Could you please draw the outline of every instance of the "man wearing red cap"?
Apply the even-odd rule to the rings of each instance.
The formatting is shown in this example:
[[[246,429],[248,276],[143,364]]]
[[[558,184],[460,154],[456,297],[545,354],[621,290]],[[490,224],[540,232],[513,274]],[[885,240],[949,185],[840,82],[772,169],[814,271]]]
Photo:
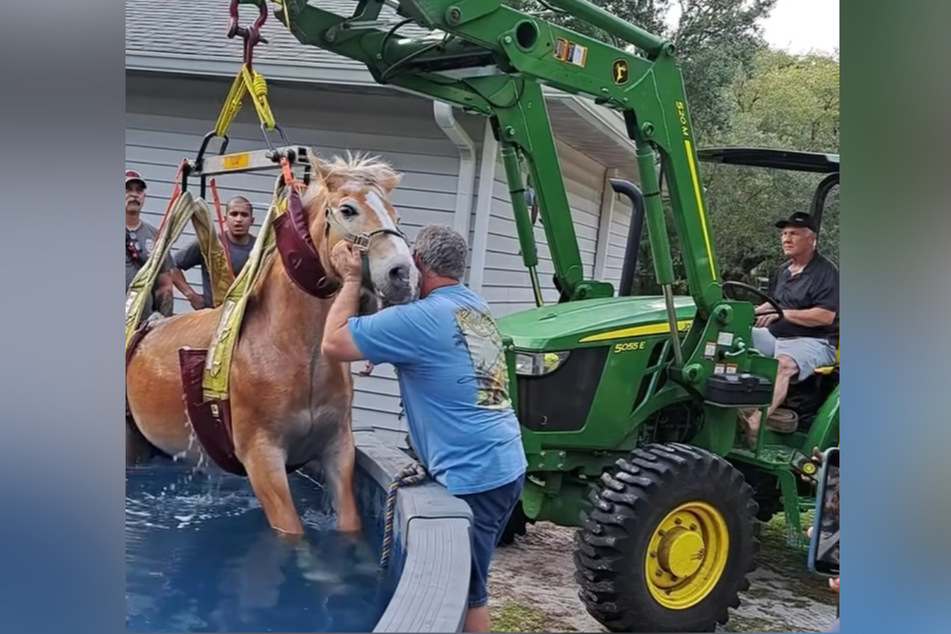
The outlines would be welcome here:
[[[145,263],[155,246],[158,233],[157,228],[141,219],[141,214],[146,195],[147,183],[139,172],[128,169],[125,173],[126,256],[126,293],[135,276]],[[153,293],[146,300],[143,312],[143,318],[147,318],[154,310],[165,316],[171,316],[173,312],[173,282],[171,272],[176,268],[170,253],[160,268]]]

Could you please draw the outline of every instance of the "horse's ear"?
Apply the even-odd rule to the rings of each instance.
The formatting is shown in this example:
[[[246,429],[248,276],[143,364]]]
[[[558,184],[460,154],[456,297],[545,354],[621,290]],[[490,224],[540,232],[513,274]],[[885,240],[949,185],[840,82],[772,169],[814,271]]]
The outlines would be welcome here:
[[[386,193],[388,195],[397,187],[403,178],[403,174],[392,170],[385,170],[380,179],[380,185]]]
[[[308,156],[313,175],[312,178],[314,183],[320,185],[327,186],[331,170],[331,166],[314,153],[310,152]]]

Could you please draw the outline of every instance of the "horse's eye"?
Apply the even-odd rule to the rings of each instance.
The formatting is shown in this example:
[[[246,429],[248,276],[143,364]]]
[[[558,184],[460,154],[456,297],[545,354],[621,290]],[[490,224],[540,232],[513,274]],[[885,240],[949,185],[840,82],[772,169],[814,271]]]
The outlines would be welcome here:
[[[346,218],[351,218],[357,215],[358,213],[356,209],[353,206],[345,204],[340,207],[340,213]]]

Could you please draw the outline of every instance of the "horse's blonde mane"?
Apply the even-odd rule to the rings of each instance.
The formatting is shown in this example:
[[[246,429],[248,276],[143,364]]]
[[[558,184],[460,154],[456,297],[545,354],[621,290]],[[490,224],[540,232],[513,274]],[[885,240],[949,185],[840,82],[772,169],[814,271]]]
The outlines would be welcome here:
[[[379,156],[363,152],[352,153],[348,150],[345,156],[336,155],[330,160],[325,160],[312,153],[310,157],[310,162],[317,178],[307,189],[302,198],[302,203],[307,206],[324,191],[325,186],[331,181],[345,182],[354,181],[377,190],[383,197],[387,197],[391,191],[401,179],[401,175],[386,161]]]
[[[346,179],[354,179],[366,185],[384,188],[394,179],[399,176],[389,163],[377,155],[361,152],[354,154],[347,150],[346,158],[336,155],[330,162],[324,162],[321,170],[326,178],[340,177]]]

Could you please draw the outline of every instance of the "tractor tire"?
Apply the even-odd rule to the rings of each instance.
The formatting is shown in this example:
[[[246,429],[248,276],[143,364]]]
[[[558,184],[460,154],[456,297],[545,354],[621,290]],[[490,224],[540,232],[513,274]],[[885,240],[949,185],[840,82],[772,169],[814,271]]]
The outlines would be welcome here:
[[[534,522],[527,517],[524,512],[521,500],[519,500],[516,505],[509,520],[500,536],[497,546],[504,546],[511,545],[515,540],[517,536],[524,536],[527,532],[527,525]]]
[[[608,630],[618,632],[710,632],[729,620],[728,608],[740,606],[739,593],[749,588],[748,574],[755,569],[754,557],[759,548],[757,510],[752,490],[736,467],[714,454],[685,444],[651,444],[635,450],[603,476],[588,496],[594,507],[581,514],[581,526],[576,534],[574,558],[579,595],[588,612]]]

